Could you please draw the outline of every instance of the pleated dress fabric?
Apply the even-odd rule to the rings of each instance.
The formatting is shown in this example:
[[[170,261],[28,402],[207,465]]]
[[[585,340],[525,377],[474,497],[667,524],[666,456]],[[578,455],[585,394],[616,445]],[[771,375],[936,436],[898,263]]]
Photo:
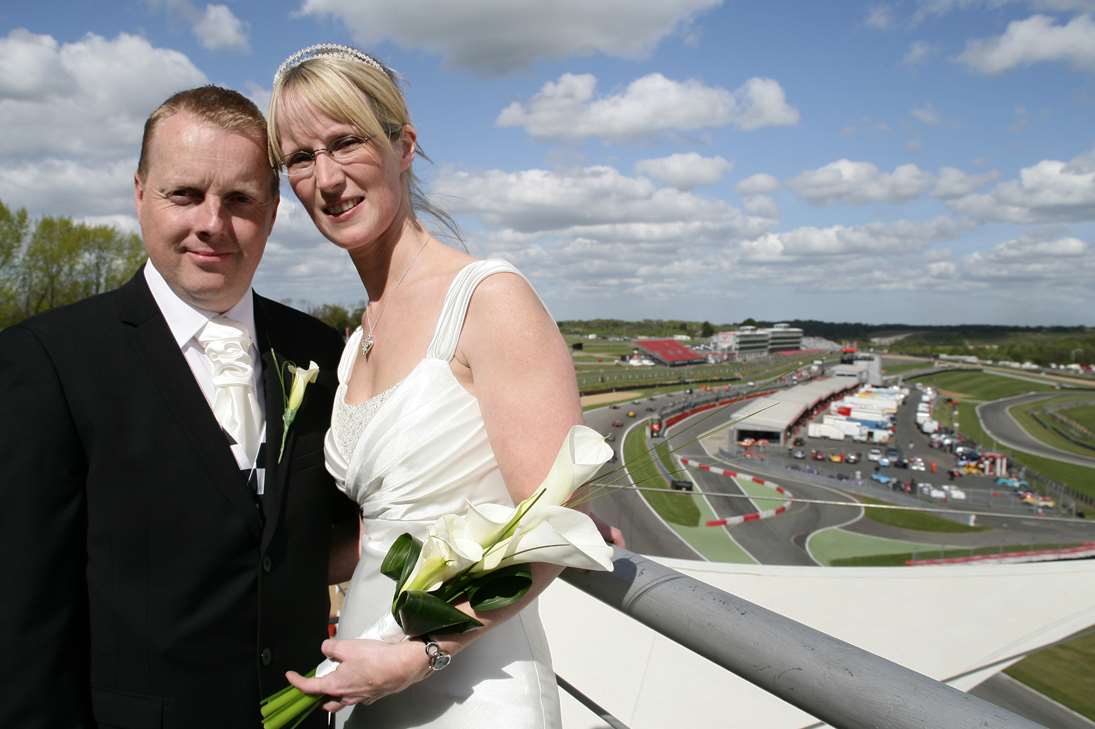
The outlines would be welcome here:
[[[360,327],[348,340],[338,370],[339,382],[331,428],[324,441],[327,467],[346,494],[360,505],[364,521],[363,549],[340,619],[338,637],[353,637],[368,627],[390,606],[395,583],[378,571],[390,544],[405,531],[422,538],[428,526],[444,514],[464,512],[467,502],[513,505],[487,437],[478,402],[456,379],[450,367],[474,290],[486,277],[499,273],[520,273],[506,261],[486,260],[471,263],[456,275],[446,295],[435,333],[422,361],[396,386],[376,396],[375,402],[347,405],[346,386],[359,351],[362,334]],[[421,727],[441,729],[557,729],[561,726],[557,690],[548,646],[535,602],[511,619],[495,627],[453,658],[452,665],[402,692],[367,706],[352,707],[338,713],[336,727],[386,729]]]

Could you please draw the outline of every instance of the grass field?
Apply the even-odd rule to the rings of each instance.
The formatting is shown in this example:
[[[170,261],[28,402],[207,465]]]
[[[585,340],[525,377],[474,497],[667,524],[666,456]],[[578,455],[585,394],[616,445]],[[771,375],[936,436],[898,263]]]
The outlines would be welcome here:
[[[712,561],[732,563],[755,563],[754,559],[738,545],[724,528],[706,526],[707,521],[714,520],[717,516],[702,495],[678,491],[671,491],[668,484],[658,470],[645,446],[644,428],[640,426],[631,429],[625,441],[624,456],[632,481],[646,487],[665,488],[665,493],[641,491],[643,497],[673,528],[676,533],[705,558]],[[659,446],[659,450],[665,445],[663,441]],[[665,459],[669,457],[666,447]]]
[[[645,446],[644,426],[640,426],[630,429],[624,444],[624,459],[632,479],[637,484],[645,487],[664,488],[666,493],[643,491],[643,496],[662,517],[673,524],[685,526],[697,526],[700,521],[700,512],[693,498],[685,497],[671,491],[668,483],[658,470]]]
[[[1068,408],[1061,411],[1061,413],[1075,421],[1084,427],[1090,432],[1095,433],[1095,404],[1088,406],[1083,406],[1072,408]]]
[[[995,400],[1031,392],[1050,391],[1054,389],[1051,385],[976,371],[956,371],[932,375],[921,378],[916,378],[915,382],[929,384],[936,389],[958,394],[960,400],[964,398],[985,401]]]
[[[894,375],[906,372],[928,369],[932,366],[930,361],[916,362],[910,362],[906,360],[895,360],[887,361],[884,357],[882,365],[882,370],[885,375]]]
[[[972,527],[929,513],[914,511],[890,509],[874,509],[868,508],[864,510],[867,518],[877,523],[889,526],[912,530],[942,533],[964,533],[986,531],[987,527]],[[856,496],[865,505],[892,505],[888,502],[864,496]]]
[[[1095,469],[1072,464],[1020,451],[1016,452],[1001,445],[985,433],[976,414],[976,403],[961,402],[959,406],[959,429],[961,433],[984,447],[989,448],[1018,458],[1021,463],[1045,477],[1059,482],[1087,494],[1095,496]],[[950,425],[949,406],[944,404],[936,408],[940,422]]]
[[[837,528],[823,530],[812,534],[807,543],[810,552],[817,561],[828,566],[837,566],[844,560],[895,553],[900,554],[908,554],[912,551],[942,549],[946,547],[902,540],[866,535]]]
[[[1075,544],[1035,544],[1031,545],[1014,545],[973,548],[944,548],[934,549],[928,546],[905,553],[893,553],[859,556],[833,560],[830,566],[905,566],[909,560],[943,559],[991,554],[1062,548],[1076,546]]]
[[[1046,444],[1065,451],[1085,456],[1095,456],[1095,450],[1084,447],[1070,440],[1051,428],[1045,427],[1042,423],[1051,423],[1050,416],[1042,412],[1050,404],[1064,400],[1075,400],[1077,395],[1063,395],[1059,398],[1018,405],[1009,408],[1009,413],[1030,435]],[[1095,412],[1095,407],[1090,408]],[[1071,412],[1079,408],[1067,411]]]
[[[1090,719],[1095,720],[1095,632],[1090,632],[1058,645],[1035,653],[1007,669],[1005,673]]]

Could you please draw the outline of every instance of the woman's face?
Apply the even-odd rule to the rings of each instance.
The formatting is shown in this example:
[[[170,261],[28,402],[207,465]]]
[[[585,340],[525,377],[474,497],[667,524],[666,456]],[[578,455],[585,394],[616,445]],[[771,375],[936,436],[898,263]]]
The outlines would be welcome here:
[[[390,147],[382,139],[369,141],[345,162],[337,162],[326,152],[319,152],[310,173],[288,175],[291,187],[321,233],[333,243],[349,251],[362,248],[389,234],[398,235],[411,206],[405,196],[401,175],[410,168],[414,152],[414,129],[408,125]],[[300,151],[324,150],[344,143],[347,137],[363,137],[362,133],[353,125],[333,119],[306,102],[290,98],[285,99],[286,118],[278,141],[283,160]]]

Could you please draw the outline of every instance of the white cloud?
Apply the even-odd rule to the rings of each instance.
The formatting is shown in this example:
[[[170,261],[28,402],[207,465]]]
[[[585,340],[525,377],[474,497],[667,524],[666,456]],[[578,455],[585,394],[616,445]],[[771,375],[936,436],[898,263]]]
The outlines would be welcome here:
[[[676,236],[694,233],[704,226],[729,234],[747,234],[772,222],[751,219],[725,202],[666,187],[658,187],[647,178],[627,176],[608,166],[592,166],[563,173],[537,169],[509,172],[498,170],[479,172],[443,170],[431,187],[431,194],[443,201],[451,212],[477,215],[490,225],[522,232],[564,232],[642,240],[674,240]]]
[[[902,61],[905,65],[918,65],[924,63],[938,52],[937,46],[927,42],[921,41],[917,41],[911,44]]]
[[[228,50],[245,51],[249,50],[246,24],[233,14],[227,6],[220,4],[208,4],[193,27],[193,32],[201,44],[206,48],[212,50]]]
[[[773,198],[767,195],[761,194],[753,194],[744,196],[744,210],[750,215],[773,220],[778,220],[780,216],[779,207]]]
[[[1025,5],[1036,11],[1060,13],[1085,12],[1095,12],[1095,0],[921,0],[911,19],[914,25],[935,17],[940,17],[956,11],[985,9],[996,10],[1009,5]]]
[[[969,194],[999,177],[999,172],[993,171],[977,175],[970,175],[959,169],[951,167],[943,167],[936,178],[936,183],[932,193],[935,197],[947,199],[961,197]]]
[[[63,215],[79,217],[124,214],[133,212],[133,177],[136,167],[136,160],[82,162],[62,159],[48,159],[0,165],[0,199],[10,207],[25,207],[34,214]]]
[[[146,4],[153,9],[165,8],[172,17],[181,19],[189,25],[194,36],[203,47],[210,50],[249,51],[248,32],[248,25],[237,17],[228,6],[221,4],[207,4],[203,8],[189,0],[146,0]]]
[[[792,262],[821,257],[875,255],[880,256],[903,255],[924,250],[932,243],[955,238],[972,227],[971,223],[944,217],[926,221],[911,221],[907,220],[851,226],[838,225],[824,228],[806,227],[778,233],[769,233],[741,244],[743,259],[747,261],[776,262]]]
[[[758,173],[744,179],[737,184],[735,189],[739,194],[746,195],[767,194],[775,191],[780,188],[780,183],[778,179],[771,175],[766,173]]]
[[[49,156],[72,155],[109,158],[132,154],[139,146],[143,121],[152,110],[175,91],[207,82],[205,76],[180,52],[152,47],[146,39],[122,33],[111,41],[90,33],[77,42],[61,44],[51,37],[16,29],[0,40],[0,126],[0,155]]]
[[[1063,25],[1057,25],[1052,17],[1036,15],[1024,20],[1011,22],[1003,35],[992,38],[969,41],[959,60],[975,70],[989,74],[1000,73],[1019,66],[1042,62],[1067,62],[1075,68],[1088,71],[1095,71],[1095,21],[1088,15],[1076,16]]]
[[[636,165],[636,169],[639,173],[652,177],[680,190],[689,190],[698,186],[715,184],[733,167],[733,163],[719,156],[711,157],[704,157],[696,153],[678,153],[666,157],[639,161]]]
[[[1051,286],[1053,291],[1073,290],[1086,295],[1090,294],[1091,281],[1095,278],[1095,253],[1087,242],[1074,237],[1053,239],[1024,238],[1009,240],[986,251],[979,251],[965,257],[963,261],[963,279],[1012,290],[1029,291],[1030,285]]]
[[[574,139],[596,137],[612,140],[630,139],[650,135],[733,125],[744,130],[797,124],[799,116],[798,110],[787,104],[782,87],[773,79],[751,78],[733,92],[692,80],[677,82],[655,72],[631,82],[620,94],[594,99],[597,81],[591,74],[565,74],[556,81],[547,83],[528,103],[513,102],[498,115],[497,124],[503,127],[522,127],[535,138]]]
[[[804,172],[789,181],[788,185],[798,194],[812,203],[824,205],[839,201],[856,204],[881,202],[888,203],[900,202],[917,197],[929,187],[933,177],[913,164],[900,165],[890,173],[882,171],[874,164],[841,159],[817,169]]]
[[[468,240],[475,255],[502,255],[520,266],[533,280],[545,298],[571,300],[577,295],[601,300],[646,291],[652,296],[679,295],[683,286],[706,291],[702,268],[715,273],[719,254],[732,241],[757,237],[777,224],[775,205],[757,205],[758,212],[745,212],[722,201],[667,187],[659,187],[646,177],[629,177],[610,167],[595,166],[563,171],[531,170],[470,172],[443,168],[429,192],[451,212],[484,228]],[[720,284],[710,291],[713,296],[722,296]]]
[[[915,108],[910,112],[912,116],[924,124],[930,126],[936,126],[941,123],[941,118],[938,112],[931,103],[929,103]]]
[[[885,4],[881,4],[870,7],[864,22],[869,27],[879,30],[886,30],[894,26],[896,19],[892,8]]]
[[[1021,170],[1018,179],[1000,183],[989,193],[964,195],[947,202],[956,211],[982,219],[1022,224],[1067,221],[1095,221],[1095,149],[1070,161],[1044,160]]]
[[[689,23],[699,14],[720,4],[722,0],[664,0],[656,3],[619,0],[537,2],[533,0],[467,0],[442,4],[428,0],[406,0],[394,3],[375,0],[305,0],[299,14],[337,18],[347,26],[356,42],[371,48],[387,40],[407,48],[422,49],[442,55],[449,64],[491,74],[508,73],[542,59],[558,59],[597,54],[633,59],[645,57],[666,37],[678,31],[688,31]]]

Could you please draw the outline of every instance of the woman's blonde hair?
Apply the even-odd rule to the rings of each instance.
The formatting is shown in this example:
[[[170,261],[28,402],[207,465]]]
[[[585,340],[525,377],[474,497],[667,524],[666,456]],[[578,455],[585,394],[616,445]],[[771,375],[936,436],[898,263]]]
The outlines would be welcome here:
[[[275,78],[268,114],[268,145],[271,164],[278,170],[283,166],[279,143],[280,133],[291,105],[304,102],[332,119],[354,126],[361,135],[391,147],[405,125],[411,122],[405,99],[395,73],[368,55],[370,63],[350,54],[333,53],[313,57],[280,70]],[[428,200],[413,169],[403,175],[404,188],[410,199],[412,219],[416,221],[418,212],[432,216],[458,240],[463,241],[457,224],[449,214]],[[429,160],[421,148],[416,146],[417,154]]]

